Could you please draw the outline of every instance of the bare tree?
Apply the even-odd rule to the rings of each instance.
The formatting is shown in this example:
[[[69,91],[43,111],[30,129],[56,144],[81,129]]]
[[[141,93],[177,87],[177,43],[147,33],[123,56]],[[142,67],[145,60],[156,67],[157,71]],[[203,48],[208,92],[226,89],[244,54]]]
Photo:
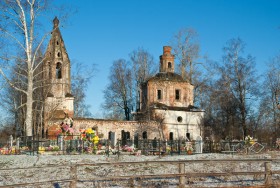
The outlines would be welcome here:
[[[18,68],[22,71],[18,72],[14,72],[13,74],[16,74],[26,81],[26,85],[22,88],[13,83],[9,76],[10,71],[9,66],[15,62],[15,53],[2,51],[1,60],[0,73],[9,84],[12,87],[16,90],[21,92],[25,94],[26,102],[24,105],[26,109],[26,116],[25,120],[26,132],[26,136],[32,136],[33,115],[34,91],[38,88],[40,84],[36,81],[36,77],[40,73],[39,68],[42,61],[37,62],[38,58],[37,58],[39,50],[41,47],[44,40],[47,35],[43,36],[40,41],[36,36],[38,36],[35,27],[37,19],[42,11],[44,11],[47,1],[25,0],[17,0],[13,1],[5,0],[0,3],[1,12],[0,13],[1,24],[0,27],[1,36],[4,40],[6,44],[11,44],[14,49],[20,49],[24,54],[19,61],[20,63]]]
[[[205,83],[212,79],[213,75],[216,73],[215,69],[211,68],[212,62],[208,60],[206,56],[200,56],[200,48],[198,40],[198,35],[195,30],[190,28],[186,28],[179,31],[176,35],[172,45],[174,50],[175,55],[179,65],[179,71],[184,80],[189,81],[194,87],[194,103],[199,106],[204,99],[203,94],[206,87]],[[204,75],[203,72],[208,72]]]
[[[188,28],[179,31],[175,36],[173,47],[175,55],[179,62],[179,66],[180,72],[182,77],[192,83],[195,75],[195,70],[194,68],[196,64],[196,61],[199,56],[199,44],[197,40],[198,33],[197,35],[197,33],[194,29]]]
[[[215,109],[215,113],[214,111],[216,122],[220,130],[222,130],[219,134],[224,138],[228,137],[229,138],[235,138],[239,136],[239,133],[235,131],[238,130],[239,124],[238,117],[237,119],[238,114],[238,110],[239,104],[233,93],[230,91],[232,90],[231,85],[231,80],[228,76],[226,71],[223,66],[219,69],[220,71],[220,76],[219,78],[212,87],[212,92],[211,96],[212,100],[212,104]]]
[[[148,51],[142,48],[139,48],[130,53],[130,59],[132,63],[133,88],[134,98],[136,101],[136,110],[138,111],[140,108],[139,104],[140,98],[140,90],[141,84],[147,80],[147,78],[151,77],[154,72],[155,65],[153,57]]]
[[[262,100],[260,108],[263,112],[261,114],[265,120],[266,126],[270,126],[274,135],[274,139],[276,139],[277,135],[279,134],[280,118],[279,102],[280,92],[280,68],[279,70],[280,64],[280,56],[275,56],[277,57],[273,58],[269,64],[269,68],[268,70],[265,74],[265,79],[263,83],[263,87],[261,88],[265,88],[263,91],[262,96]]]
[[[4,0],[0,2],[0,38],[1,38],[0,42],[5,45],[6,48],[1,48],[0,55],[0,74],[10,87],[24,95],[24,100],[21,106],[24,110],[24,128],[26,136],[31,137],[34,131],[38,132],[39,130],[37,126],[38,124],[37,120],[42,119],[42,99],[41,90],[43,86],[42,73],[42,63],[44,60],[41,52],[44,41],[52,32],[40,32],[41,29],[40,20],[45,14],[50,12],[49,6],[54,10],[55,6],[50,6],[52,1],[50,0]],[[16,84],[10,75],[16,75],[21,81],[22,85]],[[16,69],[12,68],[16,65]],[[62,12],[60,8],[60,14]],[[22,54],[19,57],[18,54]]]
[[[248,133],[248,128],[246,124],[246,119],[248,115],[250,108],[250,99],[252,99],[258,95],[258,86],[256,82],[257,78],[255,71],[255,60],[252,56],[248,55],[246,57],[242,56],[244,52],[245,44],[241,39],[237,38],[238,39],[233,39],[229,40],[224,48],[223,65],[223,74],[226,78],[227,87],[233,98],[235,102],[236,100],[240,116],[240,122],[243,132],[244,138]]]
[[[280,64],[280,55],[278,56],[276,56],[269,65],[269,69],[267,73],[266,74],[266,83],[268,84],[270,93],[271,93],[271,100],[274,111],[276,111],[276,109],[277,107],[280,111],[280,68],[279,70]]]
[[[132,103],[132,77],[131,70],[128,66],[128,65],[127,61],[123,59],[119,59],[119,60],[114,61],[110,71],[109,80],[110,82],[106,89],[102,92],[104,92],[105,103],[104,101],[103,108],[105,109],[112,112],[121,110],[124,112],[124,116],[126,120],[130,120],[130,113],[132,109],[133,104]],[[118,119],[122,119],[120,116]]]
[[[74,104],[74,111],[75,117],[87,117],[91,116],[91,114],[89,110],[90,106],[91,105],[86,104],[85,100],[86,96],[86,91],[91,80],[92,79],[95,72],[95,68],[93,64],[91,67],[90,67],[86,65],[79,62],[74,63],[74,66],[72,60],[72,66],[76,67],[72,70],[71,83],[72,93],[75,97]]]

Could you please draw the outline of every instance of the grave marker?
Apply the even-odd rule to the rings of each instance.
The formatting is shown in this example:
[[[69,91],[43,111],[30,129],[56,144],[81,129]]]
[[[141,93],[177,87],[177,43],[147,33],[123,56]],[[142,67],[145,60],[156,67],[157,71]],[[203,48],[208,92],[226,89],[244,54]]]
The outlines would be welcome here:
[[[202,137],[201,136],[197,136],[195,144],[195,152],[198,153],[202,153],[203,145]]]

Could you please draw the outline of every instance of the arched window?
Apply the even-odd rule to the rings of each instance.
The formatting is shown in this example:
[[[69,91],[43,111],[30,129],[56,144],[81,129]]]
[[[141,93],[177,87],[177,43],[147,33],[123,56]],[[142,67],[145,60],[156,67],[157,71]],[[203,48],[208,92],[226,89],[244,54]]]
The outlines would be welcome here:
[[[60,62],[59,61],[56,65],[56,77],[57,79],[61,79],[62,77],[62,66]]]
[[[123,130],[121,132],[122,145],[127,145],[128,141],[130,138],[130,132],[127,131],[127,132]]]
[[[172,141],[174,140],[173,133],[174,132],[170,132],[169,135],[169,140],[173,140]]]
[[[161,90],[157,90],[157,99],[160,100],[162,99],[162,91]]]
[[[180,91],[181,90],[177,89],[175,91],[175,98],[176,100],[180,100]]]
[[[58,51],[57,56],[60,57],[60,52],[59,53]]]
[[[59,43],[60,42],[56,41],[56,44],[59,45]]]
[[[170,62],[168,62],[168,68],[171,69],[172,67],[172,63]]]
[[[189,142],[190,140],[190,133],[186,133],[186,137]]]

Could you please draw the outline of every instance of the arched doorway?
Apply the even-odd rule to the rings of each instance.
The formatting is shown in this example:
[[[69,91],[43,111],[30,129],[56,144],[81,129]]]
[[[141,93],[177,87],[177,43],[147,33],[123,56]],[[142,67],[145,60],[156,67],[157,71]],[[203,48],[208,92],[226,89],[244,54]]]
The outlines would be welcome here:
[[[121,142],[122,146],[127,145],[128,145],[128,141],[130,138],[130,132],[127,131],[127,132],[123,130],[121,132]]]
[[[110,131],[108,134],[108,138],[110,142],[111,146],[111,147],[115,146],[115,132]]]
[[[148,138],[147,131],[144,131],[142,134],[142,138],[145,139],[147,139]]]

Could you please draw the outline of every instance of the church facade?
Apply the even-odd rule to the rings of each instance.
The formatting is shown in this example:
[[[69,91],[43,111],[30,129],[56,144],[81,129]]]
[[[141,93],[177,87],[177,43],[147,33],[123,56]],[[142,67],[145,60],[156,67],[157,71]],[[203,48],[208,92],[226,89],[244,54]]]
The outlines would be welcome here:
[[[103,119],[83,118],[75,118],[73,127],[77,130],[82,129],[92,128],[96,130],[99,136],[103,139],[109,139],[115,144],[117,139],[154,139],[155,137],[168,140],[183,139],[194,140],[197,136],[201,136],[203,133],[202,129],[203,111],[193,106],[193,85],[185,80],[179,75],[174,72],[175,67],[174,56],[171,52],[172,48],[166,45],[163,49],[163,53],[160,57],[159,73],[152,77],[142,84],[140,95],[140,109],[134,113],[134,121],[120,121]],[[59,27],[59,21],[56,17],[53,21],[53,31],[45,55],[43,67],[43,76],[45,81],[44,94],[45,98],[44,109],[44,115],[45,129],[49,137],[53,137],[55,131],[66,116],[72,118],[74,115],[74,97],[71,93],[71,65]]]
[[[150,119],[155,120],[161,123],[161,125],[166,131],[163,132],[165,138],[171,139],[185,139],[192,140],[196,138],[197,136],[202,135],[202,120],[205,112],[193,106],[193,90],[194,88],[192,84],[182,78],[182,76],[175,73],[175,61],[174,63],[175,56],[171,53],[172,49],[170,46],[163,46],[163,53],[160,57],[159,73],[152,77],[142,84],[141,93],[140,109],[139,116],[144,114],[144,118],[147,117],[147,112],[152,114]]]

